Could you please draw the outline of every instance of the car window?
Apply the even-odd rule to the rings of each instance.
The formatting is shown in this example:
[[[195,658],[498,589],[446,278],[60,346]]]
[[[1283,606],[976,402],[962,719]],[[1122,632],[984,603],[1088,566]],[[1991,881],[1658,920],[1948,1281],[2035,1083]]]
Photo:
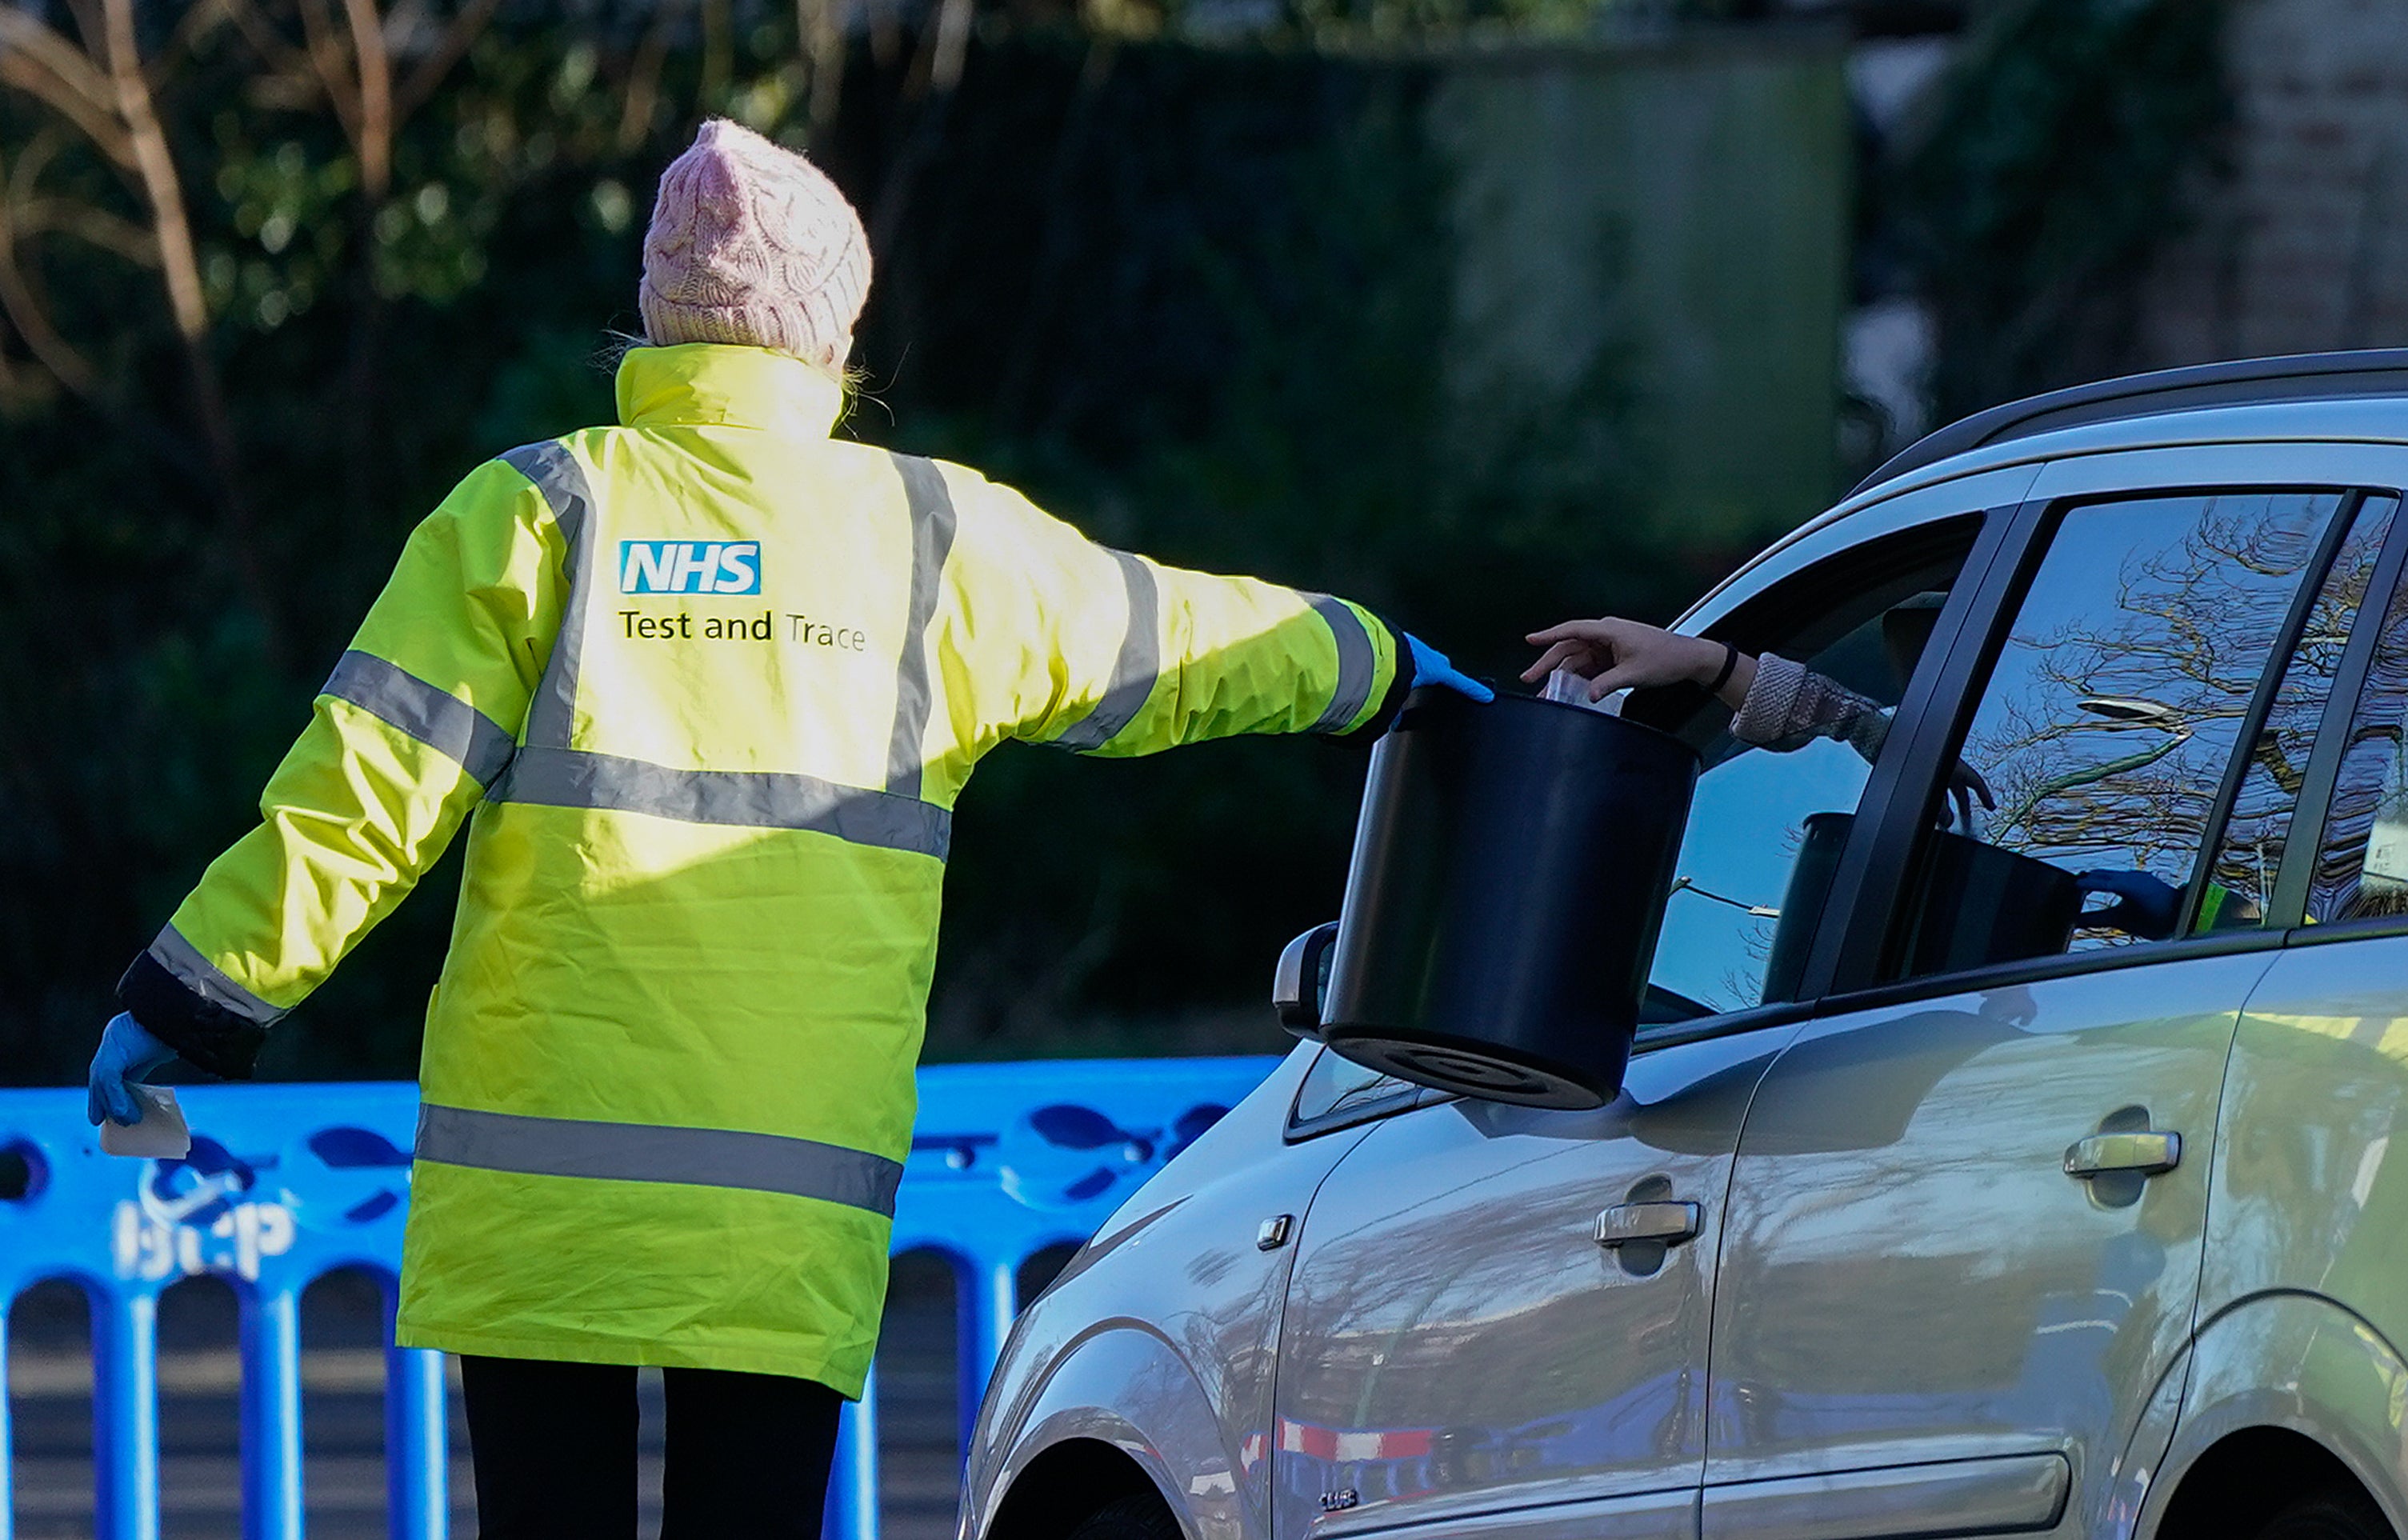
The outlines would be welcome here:
[[[1289,1118],[1289,1134],[1293,1138],[1354,1125],[1364,1118],[1411,1106],[1419,1087],[1354,1062],[1324,1046],[1301,1081]]]
[[[1839,721],[1758,748],[1731,735],[1731,712],[1716,703],[1694,704],[1685,719],[1665,723],[1699,748],[1702,764],[1650,974],[1645,1020],[1658,1024],[1793,999],[1831,873],[1887,727],[1979,526],[1970,516],[1799,574],[1748,606],[1748,613],[1778,618],[1738,626],[1730,640],[1742,647],[1798,663],[1866,700],[1873,711],[1844,741],[1829,734],[1849,725]],[[1632,715],[1650,715],[1642,702],[1633,702]]]
[[[2321,924],[2408,915],[2408,581],[2401,582],[2390,597],[2383,613],[2366,679],[2355,705],[2307,897],[2306,918]]]
[[[1939,809],[1920,842],[1893,975],[1913,977],[2008,960],[2172,939],[2234,749],[2296,600],[2345,495],[2302,492],[2121,498],[2076,507],[2063,514],[2022,597],[1963,733],[1953,781],[1980,790]]]
[[[2344,650],[2399,506],[2395,498],[2375,497],[2358,510],[2307,612],[2261,728],[2255,738],[2192,928],[2198,931],[2257,928],[2267,922],[2284,851],[2315,737]],[[2356,768],[2359,782],[2378,793],[2396,754],[2361,756]],[[2348,800],[2372,819],[2376,798],[2361,796]],[[2358,848],[2364,847],[2367,824],[2358,823]]]

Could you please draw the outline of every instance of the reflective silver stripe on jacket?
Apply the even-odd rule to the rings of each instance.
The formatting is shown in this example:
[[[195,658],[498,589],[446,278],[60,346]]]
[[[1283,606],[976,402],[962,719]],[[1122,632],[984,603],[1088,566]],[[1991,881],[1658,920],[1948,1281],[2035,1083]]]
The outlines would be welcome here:
[[[1348,604],[1327,595],[1305,594],[1306,600],[1329,626],[1337,645],[1340,676],[1330,704],[1309,730],[1323,733],[1340,731],[1354,720],[1369,702],[1377,669],[1376,647],[1360,615]]]
[[[526,716],[526,739],[489,794],[496,801],[632,813],[697,824],[815,831],[866,846],[907,851],[944,859],[950,849],[951,811],[918,800],[916,778],[910,795],[853,786],[798,773],[685,770],[570,747],[588,598],[593,590],[594,523],[592,492],[583,469],[562,443],[548,442],[517,449],[501,457],[542,491],[568,541],[568,594],[559,637]],[[953,537],[949,498],[941,508],[941,542],[928,536],[938,571]],[[918,712],[924,731],[928,707],[923,654]],[[915,519],[924,488],[913,486],[917,472],[906,471],[906,485],[914,495]],[[926,579],[933,612],[936,579],[933,569]],[[933,464],[914,462],[935,478]],[[919,605],[916,558],[914,609]]]
[[[1158,589],[1152,569],[1141,557],[1113,550],[1111,554],[1122,568],[1127,599],[1128,622],[1107,692],[1090,713],[1053,741],[1055,746],[1075,751],[1090,751],[1103,747],[1133,722],[1151,695],[1159,677],[1161,661]]]
[[[768,1192],[815,1199],[891,1217],[903,1170],[901,1163],[881,1156],[801,1138],[741,1131],[511,1115],[428,1104],[422,1105],[415,1146],[417,1158],[447,1164],[517,1174],[680,1184]]]
[[[528,479],[544,497],[567,543],[567,592],[560,628],[546,670],[529,704],[526,724],[527,743],[566,749],[570,741],[589,597],[593,588],[592,493],[583,468],[563,443],[551,441],[514,448],[500,458]]]
[[[924,794],[924,741],[933,703],[925,633],[939,603],[942,573],[955,533],[958,517],[939,468],[925,459],[897,454],[891,456],[906,490],[912,538],[913,562],[906,624],[898,654],[896,703],[890,741],[888,792],[916,799]]]
[[[149,956],[186,986],[209,1002],[262,1027],[271,1026],[289,1013],[286,1008],[271,1006],[242,986],[208,959],[171,925],[163,928],[148,950]]]
[[[320,693],[358,706],[408,736],[456,760],[480,785],[489,785],[507,766],[516,747],[512,734],[485,714],[443,689],[421,680],[385,660],[357,650],[345,652]]]
[[[605,754],[528,745],[514,758],[503,796],[510,802],[640,813],[690,823],[822,832],[856,844],[918,853],[942,859],[949,854],[951,812],[937,805],[871,788],[855,787],[796,773],[681,770]]]

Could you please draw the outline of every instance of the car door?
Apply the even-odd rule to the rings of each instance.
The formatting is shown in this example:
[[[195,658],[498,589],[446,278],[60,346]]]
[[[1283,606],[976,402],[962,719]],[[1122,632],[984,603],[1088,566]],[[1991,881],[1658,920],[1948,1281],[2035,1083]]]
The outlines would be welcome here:
[[[2315,657],[2304,644],[2292,667],[2330,683],[2321,722],[2304,698],[2279,729],[2280,762],[2304,768],[2296,817],[2261,833],[2237,814],[2227,847],[2260,846],[2253,862],[2279,871],[2269,925],[2296,928],[2244,1008],[2220,1110],[2200,1307],[2200,1331],[2169,1469],[2183,1469],[2235,1430],[2274,1419],[2339,1453],[2399,1520],[2408,1461],[2401,1459],[2401,1345],[2408,1343],[2408,528],[2393,527],[2386,551],[2356,537],[2335,574],[2356,573],[2364,597],[2354,627],[2330,625]]]
[[[1313,1200],[1291,1278],[1275,1395],[1275,1535],[1292,1540],[1423,1525],[1485,1536],[1692,1537],[1704,1448],[1706,1337],[1728,1167],[1757,1077],[1803,1016],[1771,963],[1816,932],[1819,888],[1789,904],[1809,818],[1852,813],[1872,771],[1861,756],[1831,740],[1783,756],[1749,750],[1727,735],[1728,712],[1694,692],[1632,703],[1698,746],[1705,759],[1655,969],[1652,1011],[1619,1101],[1595,1112],[1544,1111],[1444,1098],[1390,1117],[1343,1159]],[[1856,543],[1827,536],[1723,596],[1698,619],[1750,649],[1776,645],[1888,703],[1899,699],[1982,528],[1983,485],[1912,500],[1869,518]]]
[[[1846,935],[1821,957],[1838,988],[1763,1077],[1735,1161],[1715,1307],[1704,1536],[2092,1532],[2107,1510],[2128,1440],[2192,1329],[2216,1105],[2240,1006],[2273,955],[2247,817],[2229,813],[2285,695],[2321,686],[2284,665],[2304,627],[2353,601],[2323,577],[2345,543],[2388,519],[2388,510],[2323,479],[2313,453],[2292,453],[2297,486],[2265,490],[2266,457],[2246,462],[2256,487],[2132,494],[2169,468],[2161,455],[2135,454],[2049,467],[2018,520],[2025,530],[1977,607],[1994,615],[1949,658],[1861,877]],[[1994,806],[1984,810],[1942,792],[1970,770]],[[2296,776],[2268,776],[2262,812],[2298,789]]]

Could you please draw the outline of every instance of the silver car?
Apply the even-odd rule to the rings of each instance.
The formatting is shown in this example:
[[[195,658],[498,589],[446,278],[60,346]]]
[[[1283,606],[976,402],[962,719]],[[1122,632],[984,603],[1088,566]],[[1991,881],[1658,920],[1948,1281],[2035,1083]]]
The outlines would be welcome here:
[[[1325,1540],[1384,1534],[1525,1540],[1995,1535],[2355,1540],[2408,1531],[2408,353],[2355,353],[2209,367],[2081,388],[1990,411],[1934,435],[1719,585],[1679,626],[1800,662],[1890,711],[1872,750],[1828,739],[1751,750],[1701,693],[1631,703],[1698,747],[1704,765],[1655,957],[1646,1015],[1620,1098],[1588,1113],[1502,1106],[1383,1079],[1312,1043],[1129,1202],[1017,1323],[968,1451],[963,1540]]]

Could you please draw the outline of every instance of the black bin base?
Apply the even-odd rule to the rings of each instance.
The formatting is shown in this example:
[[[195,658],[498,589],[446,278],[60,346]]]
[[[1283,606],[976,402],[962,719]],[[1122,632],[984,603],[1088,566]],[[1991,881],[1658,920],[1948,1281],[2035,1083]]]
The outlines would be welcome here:
[[[1332,1050],[1357,1063],[1405,1081],[1488,1101],[1546,1109],[1590,1110],[1603,1105],[1617,1094],[1625,1064],[1594,1064],[1581,1068],[1540,1062],[1524,1054],[1501,1057],[1493,1043],[1441,1036],[1408,1037],[1390,1034],[1331,1033],[1327,1040]]]

